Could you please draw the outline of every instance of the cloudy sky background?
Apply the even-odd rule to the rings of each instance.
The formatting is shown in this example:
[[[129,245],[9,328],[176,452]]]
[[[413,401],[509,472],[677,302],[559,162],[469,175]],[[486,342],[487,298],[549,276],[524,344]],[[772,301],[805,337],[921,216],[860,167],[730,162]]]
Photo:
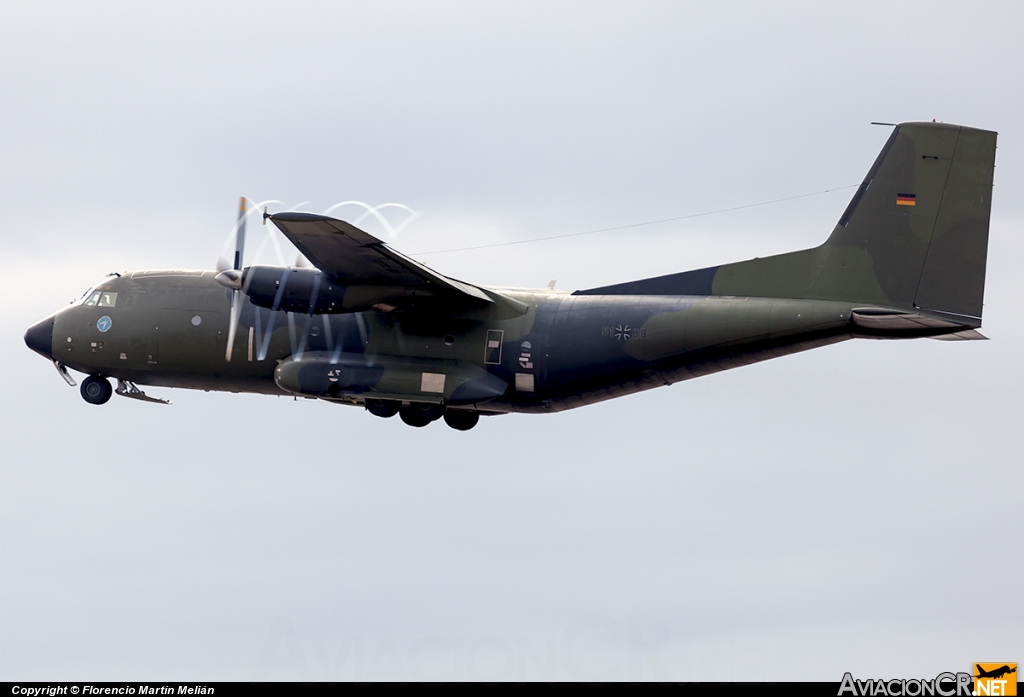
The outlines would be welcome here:
[[[985,661],[1023,660],[1021,577],[1024,341],[1019,302],[1024,290],[1022,92],[1024,8],[1018,3],[411,3],[40,3],[6,5],[0,32],[0,185],[4,203],[0,264],[7,287],[0,342],[7,367],[0,470],[0,679],[511,679],[838,680],[847,669],[859,677],[923,677]],[[400,202],[421,213],[392,243],[406,253],[506,242],[706,212],[858,184],[889,133],[868,122],[933,119],[1000,131],[985,307],[986,342],[849,342],[558,415],[493,417],[466,434],[436,424],[420,431],[354,410],[280,398],[152,390],[175,401],[170,408],[115,398],[103,408],[89,406],[22,342],[23,330],[114,269],[214,266],[241,194],[322,210],[339,201]],[[853,191],[846,189],[768,206],[572,239],[418,257],[440,271],[475,283],[583,288],[815,245],[826,237]]]

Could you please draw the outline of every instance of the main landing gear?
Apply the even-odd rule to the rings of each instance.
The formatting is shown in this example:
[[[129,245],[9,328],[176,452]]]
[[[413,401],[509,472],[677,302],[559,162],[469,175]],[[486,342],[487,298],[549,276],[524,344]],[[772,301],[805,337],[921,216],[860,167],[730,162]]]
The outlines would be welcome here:
[[[367,411],[376,416],[384,418],[391,418],[399,412],[401,405],[399,401],[380,399],[367,399],[365,405]]]
[[[113,391],[111,385],[107,379],[95,376],[89,376],[83,380],[80,388],[82,397],[90,404],[99,405],[105,404],[110,398]]]
[[[447,425],[454,429],[461,431],[467,431],[473,428],[479,422],[479,413],[474,411],[460,410],[445,411],[443,418]]]
[[[436,420],[441,417],[444,412],[443,406],[439,404],[417,402],[403,407],[399,410],[399,415],[402,421],[408,425],[415,427],[423,427]]]
[[[455,430],[466,431],[474,427],[479,421],[479,415],[476,411],[460,410],[448,410],[442,404],[415,402],[404,406],[398,400],[373,399],[367,399],[364,406],[371,414],[384,418],[390,418],[397,414],[404,423],[417,428],[421,428],[443,417],[446,424]]]

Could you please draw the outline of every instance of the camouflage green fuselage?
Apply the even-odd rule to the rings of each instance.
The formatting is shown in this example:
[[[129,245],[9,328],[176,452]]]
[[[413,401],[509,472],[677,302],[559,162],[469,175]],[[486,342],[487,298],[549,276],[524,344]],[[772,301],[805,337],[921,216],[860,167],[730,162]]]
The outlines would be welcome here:
[[[500,289],[529,308],[524,314],[502,319],[435,316],[378,311],[327,315],[305,315],[272,311],[244,303],[231,362],[225,360],[231,294],[214,281],[215,271],[132,272],[106,280],[99,288],[118,293],[115,307],[72,305],[55,315],[53,333],[53,359],[82,372],[150,385],[224,391],[310,396],[359,405],[367,395],[439,402],[445,394],[419,390],[420,383],[408,383],[404,389],[380,388],[393,362],[402,363],[418,376],[423,372],[449,376],[450,381],[466,370],[493,375],[509,386],[502,394],[461,405],[485,412],[545,412],[562,410],[837,341],[865,332],[850,322],[855,306],[844,302],[744,297],[686,296],[576,295],[558,291]],[[368,390],[366,384],[327,395],[282,389],[275,380],[275,370],[281,362],[308,361],[316,357],[360,359],[383,366],[383,373]]]
[[[984,339],[976,330],[981,324],[997,133],[946,123],[901,123],[894,130],[827,240],[815,248],[567,293],[559,291],[480,287],[442,276],[347,222],[309,213],[285,212],[267,216],[316,268],[241,266],[243,234],[236,235],[235,267],[223,271],[143,271],[108,278],[85,299],[30,327],[24,337],[30,349],[53,360],[66,379],[65,365],[91,375],[81,385],[84,399],[102,405],[112,392],[106,377],[119,378],[119,394],[146,399],[131,383],[210,390],[295,395],[366,407],[380,417],[400,413],[405,422],[418,427],[442,417],[460,431],[473,427],[481,413],[558,411],[854,337]]]

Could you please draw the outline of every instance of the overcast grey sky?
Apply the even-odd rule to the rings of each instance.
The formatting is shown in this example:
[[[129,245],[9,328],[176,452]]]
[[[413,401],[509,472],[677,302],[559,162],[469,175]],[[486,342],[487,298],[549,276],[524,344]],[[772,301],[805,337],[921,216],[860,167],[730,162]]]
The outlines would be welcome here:
[[[5,202],[0,264],[8,286],[0,340],[7,365],[0,473],[0,679],[517,679],[838,680],[847,669],[859,677],[924,677],[982,662],[1023,659],[1021,578],[1024,340],[1019,303],[1024,294],[1022,92],[1024,8],[1013,2],[706,3],[5,3],[0,31],[0,188]],[[933,119],[1000,131],[984,324],[992,342],[849,342],[557,415],[494,417],[467,434],[436,425],[419,431],[354,410],[281,398],[152,390],[175,401],[170,408],[115,398],[101,409],[88,405],[21,341],[24,330],[111,270],[214,266],[241,194],[322,210],[339,201],[400,202],[421,213],[392,243],[403,252],[421,252],[617,226],[771,200],[859,183],[889,132],[868,122]],[[420,257],[442,272],[480,284],[594,286],[819,244],[851,196],[843,190],[759,208],[567,240]]]

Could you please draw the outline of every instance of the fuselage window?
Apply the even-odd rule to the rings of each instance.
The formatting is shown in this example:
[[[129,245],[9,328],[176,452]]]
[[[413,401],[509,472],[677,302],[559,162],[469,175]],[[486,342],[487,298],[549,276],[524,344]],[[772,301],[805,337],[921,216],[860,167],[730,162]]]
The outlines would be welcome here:
[[[91,307],[96,306],[99,301],[100,301],[101,293],[97,291],[91,294],[83,303],[83,305]]]
[[[114,307],[116,303],[117,293],[115,292],[102,292],[99,297],[98,306],[101,307]]]

